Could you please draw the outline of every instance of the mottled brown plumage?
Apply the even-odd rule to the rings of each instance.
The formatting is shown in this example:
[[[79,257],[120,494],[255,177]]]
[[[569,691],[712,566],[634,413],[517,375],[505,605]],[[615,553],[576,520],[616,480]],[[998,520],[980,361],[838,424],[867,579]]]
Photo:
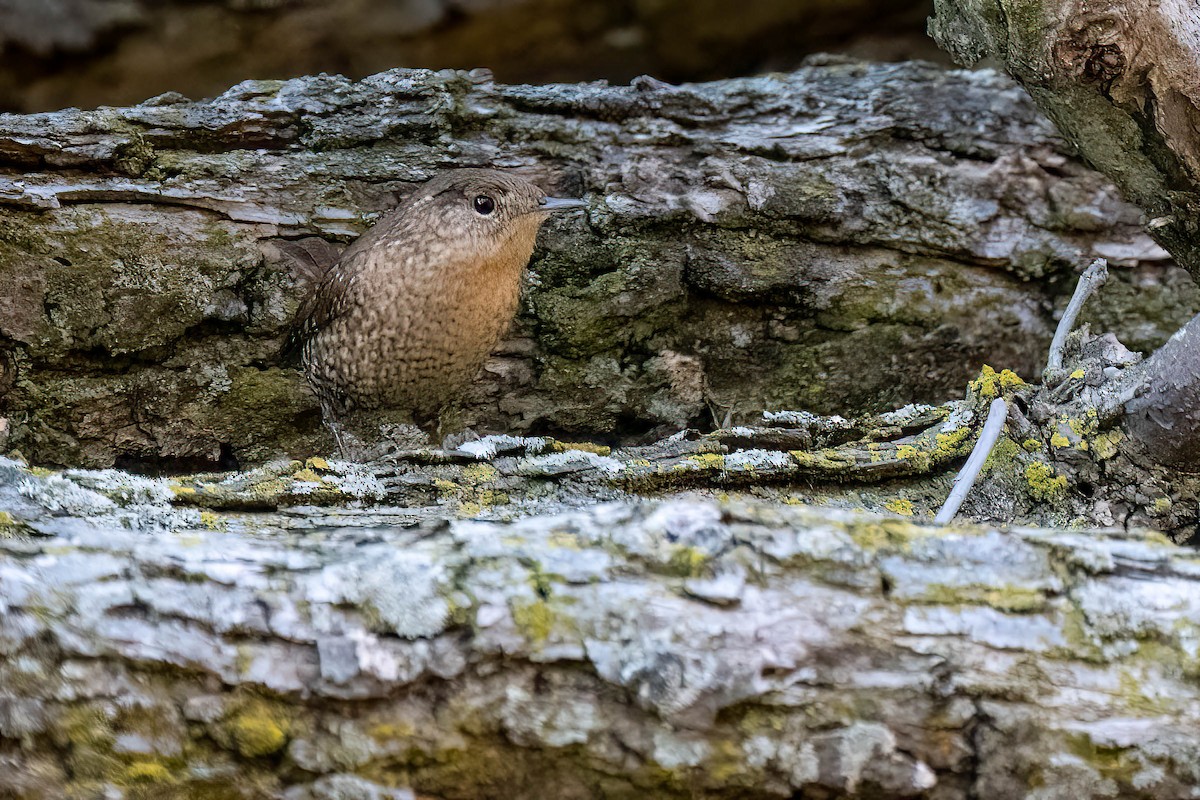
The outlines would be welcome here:
[[[492,170],[463,169],[446,172],[427,183],[350,246],[320,280],[301,309],[296,330],[305,374],[319,399],[328,422],[356,410],[395,409],[426,418],[462,393],[511,323],[519,303],[521,274],[531,256],[539,227],[552,210],[582,206],[581,202],[547,198],[544,191],[522,178]]]

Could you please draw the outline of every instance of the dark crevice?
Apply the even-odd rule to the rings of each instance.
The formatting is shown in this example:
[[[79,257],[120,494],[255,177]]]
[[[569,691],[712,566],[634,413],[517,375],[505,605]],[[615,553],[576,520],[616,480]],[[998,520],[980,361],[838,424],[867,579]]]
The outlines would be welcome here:
[[[220,443],[218,456],[214,459],[201,456],[177,456],[171,457],[152,455],[124,453],[116,456],[114,463],[114,468],[134,474],[150,477],[166,477],[204,472],[218,472],[237,471],[241,469],[241,465],[234,453],[230,443]]]

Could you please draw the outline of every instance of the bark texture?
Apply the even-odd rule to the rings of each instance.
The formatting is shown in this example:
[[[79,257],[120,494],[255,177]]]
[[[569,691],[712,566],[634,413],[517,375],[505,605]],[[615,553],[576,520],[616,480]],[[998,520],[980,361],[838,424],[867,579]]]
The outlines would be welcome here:
[[[1184,797],[1200,790],[1196,648],[1200,570],[1193,555],[1152,535],[963,527],[935,529],[860,512],[701,498],[611,503],[551,517],[414,524],[409,508],[237,515],[172,508],[167,483],[107,473],[40,474],[0,461],[0,501],[24,521],[0,545],[0,795],[22,797],[287,798],[524,797],[852,797],[991,798]]]
[[[1127,197],[1146,210],[1149,231],[1200,281],[1200,10],[1188,0],[1107,0],[1101,2],[1058,0],[1012,4],[1003,0],[971,0],[967,2],[939,2],[930,30],[960,63],[972,63],[985,56],[999,59],[1093,164],[1115,180]],[[1200,339],[1195,335],[1200,322],[1193,320],[1165,347],[1118,386],[1129,415],[1125,428],[1151,459],[1196,472],[1200,450]]]
[[[1155,346],[1192,315],[1196,294],[1164,271],[1164,253],[1139,229],[1137,212],[1095,173],[1078,164],[1017,87],[995,74],[949,72],[921,64],[877,65],[833,60],[786,75],[675,87],[644,78],[629,86],[497,86],[484,74],[395,71],[356,82],[333,76],[241,84],[213,101],[194,103],[170,94],[133,108],[0,117],[0,413],[9,446],[40,462],[88,466],[128,463],[214,465],[327,448],[312,398],[276,352],[297,297],[275,240],[317,237],[344,242],[414,185],[447,166],[490,165],[523,171],[559,193],[589,198],[588,214],[549,225],[534,261],[524,308],[514,334],[467,399],[463,423],[510,432],[620,437],[708,422],[711,406],[734,406],[735,422],[774,407],[851,413],[955,396],[985,361],[1029,375],[1040,368],[1060,291],[1069,291],[1071,270],[1096,254],[1132,266],[1105,295],[1099,313],[1127,342]]]
[[[735,6],[714,0],[364,0],[5,0],[0,5],[0,110],[51,111],[70,106],[127,105],[172,89],[194,97],[211,97],[239,81],[337,72],[359,77],[393,67],[454,68],[491,67],[502,81],[538,83],[608,79],[623,83],[642,73],[673,81],[720,78],[778,69],[794,69],[806,53],[847,49],[872,59],[939,58],[937,49],[924,35],[924,21],[932,7],[931,0],[755,0]]]
[[[960,63],[972,64],[985,57],[998,59],[1024,86],[1084,156],[1119,185],[1127,197],[1147,211],[1152,232],[1194,276],[1200,275],[1200,102],[1200,13],[1188,0],[1087,0],[1043,0],[1015,3],[1004,0],[938,1],[930,31]]]

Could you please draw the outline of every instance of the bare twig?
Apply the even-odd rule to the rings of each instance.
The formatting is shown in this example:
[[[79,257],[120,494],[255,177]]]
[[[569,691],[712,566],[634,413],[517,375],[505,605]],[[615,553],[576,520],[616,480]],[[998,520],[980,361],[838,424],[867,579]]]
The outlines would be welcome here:
[[[1079,313],[1091,294],[1106,282],[1108,274],[1107,261],[1099,257],[1081,274],[1078,283],[1058,325],[1050,347],[1046,368],[1043,373],[1043,380],[1047,385],[1057,382],[1062,372],[1063,353],[1067,338],[1073,329]]]
[[[935,524],[947,524],[953,519],[974,483],[983,465],[999,437],[1008,415],[1007,401],[1002,398],[998,398],[992,401],[987,418],[978,440],[967,461],[955,478],[952,490],[935,518]]]

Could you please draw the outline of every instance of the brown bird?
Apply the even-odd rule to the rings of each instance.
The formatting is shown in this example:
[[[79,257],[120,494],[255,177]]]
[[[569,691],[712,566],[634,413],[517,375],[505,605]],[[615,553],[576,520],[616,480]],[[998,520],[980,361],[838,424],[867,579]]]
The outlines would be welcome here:
[[[519,306],[521,274],[531,257],[539,228],[553,211],[584,207],[583,201],[548,197],[544,191],[523,178],[488,169],[457,169],[430,180],[350,246],[316,284],[298,313],[293,344],[299,344],[304,373],[320,402],[325,419],[337,435],[337,421],[357,410],[393,409],[428,419],[447,403],[459,397],[508,328]]]

